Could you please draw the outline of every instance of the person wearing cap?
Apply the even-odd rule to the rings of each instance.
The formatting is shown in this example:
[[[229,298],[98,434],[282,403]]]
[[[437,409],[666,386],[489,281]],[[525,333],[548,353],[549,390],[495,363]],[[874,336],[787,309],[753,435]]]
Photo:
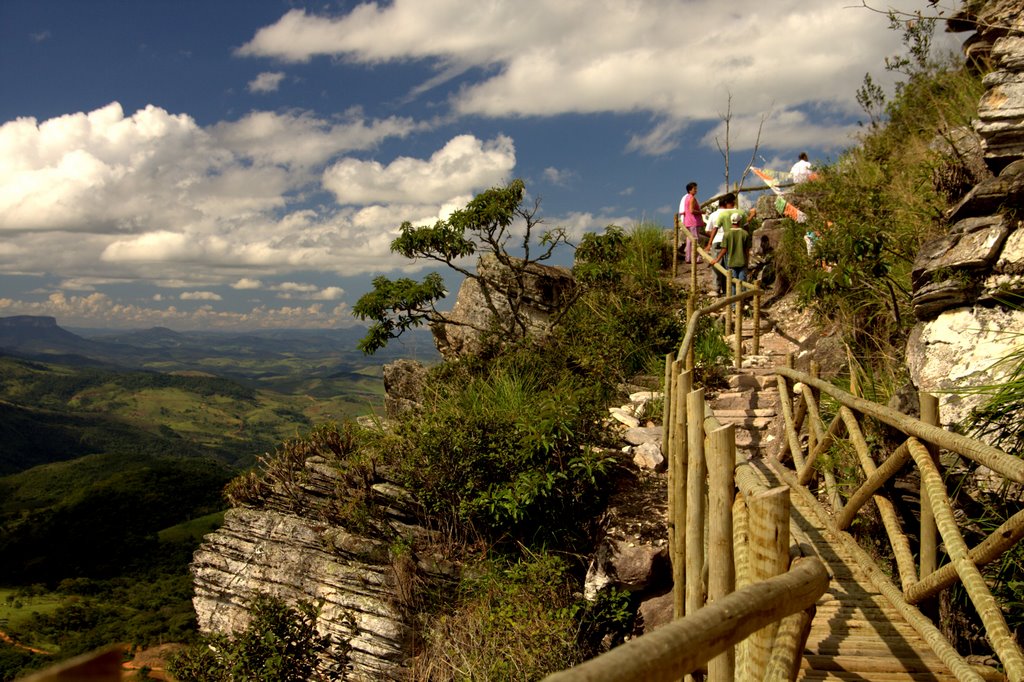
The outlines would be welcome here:
[[[743,226],[744,218],[742,211],[738,211],[728,216],[730,226],[725,232],[722,241],[722,249],[713,263],[725,260],[725,266],[731,271],[733,279],[737,281],[745,281],[746,277],[751,241],[750,235]],[[736,292],[726,292],[730,295]]]
[[[730,192],[722,196],[719,202],[720,208],[713,214],[715,218],[712,222],[708,247],[713,256],[719,257],[722,252],[722,242],[725,234],[732,226],[731,216],[736,215],[743,216],[743,211],[736,207],[737,199],[734,193]],[[725,294],[726,282],[725,275],[715,270],[717,292],[719,296]],[[716,258],[715,263],[720,259]]]

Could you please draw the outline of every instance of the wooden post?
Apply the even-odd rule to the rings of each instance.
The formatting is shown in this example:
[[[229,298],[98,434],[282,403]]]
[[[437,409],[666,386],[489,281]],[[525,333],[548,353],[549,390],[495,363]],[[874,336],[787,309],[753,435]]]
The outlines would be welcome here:
[[[726,315],[724,336],[729,336],[732,331],[732,317],[733,313],[732,306],[731,304],[726,307]],[[733,282],[731,269],[726,268],[726,297],[733,295]]]
[[[676,561],[673,565],[673,611],[676,617],[681,617],[685,614],[687,538],[685,530],[687,507],[687,493],[686,484],[688,452],[687,436],[689,419],[687,413],[686,398],[692,386],[692,373],[681,371],[683,363],[677,359],[673,364],[673,371],[677,378],[673,398],[673,426],[672,430],[675,478],[674,485],[676,503],[672,511],[672,524],[676,531]]]
[[[705,482],[707,471],[705,459],[702,418],[701,420],[701,437],[693,440],[694,447],[688,450],[686,492],[687,505],[686,512],[686,574],[688,578],[686,585],[686,597],[685,614],[692,615],[704,605],[704,592],[701,578],[704,566]],[[703,415],[703,404],[699,414]]]
[[[813,416],[808,417],[808,438],[807,451],[809,455],[814,452],[817,441]],[[813,402],[816,406],[819,399],[820,393],[809,386],[805,385],[805,387],[808,392],[805,398],[809,403]],[[815,379],[819,378],[820,370],[820,365],[816,360],[811,360],[810,365],[810,375]]]
[[[736,307],[735,326],[734,331],[735,335],[734,340],[734,367],[738,369],[742,367],[742,333],[743,325],[742,308],[743,302],[741,300],[736,302]]]
[[[734,591],[734,567],[732,537],[732,505],[735,487],[734,476],[735,454],[735,425],[730,424],[717,429],[710,434],[710,451],[707,458],[709,503],[708,508],[709,531],[708,548],[709,575],[708,582],[708,602],[712,603],[723,598]],[[708,682],[733,682],[735,670],[735,650],[731,648],[708,662]],[[700,394],[703,403],[703,390]]]
[[[761,285],[761,279],[760,274],[756,282],[757,288],[753,303],[753,328],[752,355],[760,355],[760,329],[761,307],[761,298],[762,294]]]
[[[663,451],[668,463],[668,481],[667,500],[668,514],[667,523],[669,554],[673,578],[673,605],[677,600],[678,593],[683,590],[683,586],[676,577],[681,562],[678,550],[678,538],[684,530],[675,526],[675,508],[678,503],[676,485],[679,478],[675,453],[672,441],[673,404],[675,392],[676,374],[673,370],[675,353],[667,353],[665,361],[663,397],[662,434]],[[681,612],[674,611],[674,618],[681,617]]]
[[[920,557],[919,578],[923,579],[937,569],[937,528],[932,506],[928,497],[928,492],[922,477],[920,489]],[[923,391],[919,393],[921,421],[937,426],[939,422],[938,405],[938,399],[934,396]],[[939,471],[938,449],[934,444],[927,443],[928,452]]]
[[[847,346],[848,365],[850,376],[849,380],[850,386],[849,394],[859,397],[860,395],[859,378],[858,376],[857,365],[853,357],[851,349]]]
[[[789,565],[790,493],[788,486],[784,485],[752,496],[748,500],[749,569],[751,582],[756,583],[786,572]],[[745,669],[741,671],[740,678],[746,680],[760,680],[764,675],[771,654],[778,624],[773,624],[753,634],[749,640]]]
[[[672,278],[675,279],[678,275],[678,260],[679,238],[680,224],[679,215],[677,212],[674,219],[673,257],[672,260]]]
[[[784,418],[782,438],[782,445],[777,456],[781,462],[784,458],[788,448],[789,453],[794,463],[794,468],[798,471],[802,470],[805,462],[798,436],[799,426],[793,413],[792,402],[792,394],[793,384],[789,378],[781,374],[777,374],[777,380],[780,396],[780,405]],[[786,354],[785,365],[789,370],[793,368],[794,360],[792,354]]]
[[[764,682],[788,682],[798,678],[802,656],[817,607],[813,605],[806,610],[796,613],[786,617],[779,622],[776,638],[772,645],[772,650],[768,665],[763,678]]]
[[[694,505],[700,507],[703,503],[703,491],[695,498],[691,498],[693,490],[689,480],[690,458],[698,456],[703,460],[703,417],[705,417],[705,402],[703,402],[703,389],[692,390],[693,374],[688,372],[686,374],[689,384],[686,394],[686,450],[687,458],[685,465],[687,469],[686,494],[687,507]],[[703,591],[699,570],[695,573],[687,573],[686,600],[685,613],[692,613],[690,602],[691,585],[702,595]],[[686,546],[687,552],[691,549],[690,543],[698,544],[694,549],[698,552],[703,552],[703,533],[690,539]],[[675,519],[682,526],[689,532],[689,508]],[[687,569],[690,555],[687,554]]]
[[[693,245],[691,251],[692,255],[690,285],[690,289],[696,299],[698,287],[697,282],[697,268],[699,257],[698,250],[698,239],[690,237],[693,239]]]
[[[689,324],[696,312],[696,296],[695,292],[691,291],[687,299],[687,324]],[[695,355],[692,343],[690,346],[687,350],[687,354],[685,360],[685,369],[691,371],[694,369],[695,361]]]
[[[735,587],[737,591],[753,583],[749,568],[749,550],[748,513],[746,499],[741,486],[737,486],[742,490],[737,490],[732,510],[733,524],[733,540],[735,571]],[[735,667],[737,673],[741,674],[745,667],[748,654],[749,638],[737,644]]]

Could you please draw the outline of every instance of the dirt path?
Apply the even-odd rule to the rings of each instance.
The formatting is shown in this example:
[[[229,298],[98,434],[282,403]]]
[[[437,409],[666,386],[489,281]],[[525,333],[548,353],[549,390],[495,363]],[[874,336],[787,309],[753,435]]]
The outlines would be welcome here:
[[[48,656],[54,655],[50,652],[24,645],[17,641],[8,634],[6,632],[0,631],[0,640],[16,648],[36,654]]]

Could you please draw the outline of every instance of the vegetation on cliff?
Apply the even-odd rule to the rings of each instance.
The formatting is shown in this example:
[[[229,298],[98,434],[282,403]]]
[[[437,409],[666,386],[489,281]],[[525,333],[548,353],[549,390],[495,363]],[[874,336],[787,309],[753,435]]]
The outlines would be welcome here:
[[[440,531],[440,545],[429,549],[460,566],[457,585],[440,588],[419,583],[413,593],[414,609],[420,615],[418,671],[434,679],[534,679],[593,653],[604,635],[620,636],[628,623],[627,595],[611,594],[593,604],[579,597],[594,523],[621,465],[606,436],[607,405],[621,399],[627,381],[644,381],[650,389],[659,386],[665,353],[677,349],[683,330],[679,307],[682,295],[663,273],[671,258],[662,227],[641,224],[627,231],[615,226],[585,237],[576,252],[574,297],[550,333],[541,338],[518,333],[493,337],[480,354],[433,367],[420,407],[384,429],[362,429],[350,424],[321,427],[306,437],[286,442],[252,473],[235,480],[227,489],[233,503],[259,507],[268,497],[269,488],[285,491],[302,473],[302,462],[319,455],[339,470],[347,484],[328,520],[355,529],[366,528],[375,513],[368,486],[382,475],[403,485],[423,507],[423,525]],[[393,539],[395,556],[409,552],[405,538]],[[500,190],[481,197],[506,196]]]
[[[936,21],[925,17],[903,22],[893,15],[894,28],[903,32],[906,54],[886,59],[887,68],[903,75],[895,93],[888,101],[868,75],[857,97],[869,118],[858,145],[849,148],[836,161],[819,169],[819,179],[795,188],[798,203],[807,207],[807,225],[790,224],[777,264],[788,281],[794,282],[802,302],[815,310],[821,321],[835,321],[870,377],[889,376],[879,387],[882,403],[906,374],[902,362],[904,341],[915,320],[911,307],[911,268],[921,245],[944,232],[943,213],[970,188],[971,171],[957,139],[963,129],[969,129],[982,89],[980,74],[966,67],[959,56],[933,54],[929,43]],[[811,255],[803,248],[805,231],[816,233]]]

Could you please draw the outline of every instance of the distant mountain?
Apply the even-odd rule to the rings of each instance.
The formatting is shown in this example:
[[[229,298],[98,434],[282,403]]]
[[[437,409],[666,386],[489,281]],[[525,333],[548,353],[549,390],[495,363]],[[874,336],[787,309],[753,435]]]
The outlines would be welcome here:
[[[61,362],[76,365],[113,365],[134,369],[156,369],[163,372],[185,370],[208,371],[214,366],[217,373],[238,378],[262,377],[263,372],[249,372],[239,361],[257,359],[265,370],[267,363],[290,363],[296,359],[321,361],[319,366],[337,371],[348,371],[369,365],[380,365],[398,358],[413,358],[432,363],[439,358],[428,331],[415,330],[371,358],[364,357],[357,349],[358,340],[366,333],[365,328],[261,330],[250,332],[199,331],[179,332],[163,327],[140,330],[87,330],[77,334],[60,327],[52,316],[23,316],[0,317],[0,353],[31,359],[52,361],[59,357]]]
[[[19,315],[20,316],[0,317],[0,348],[20,349],[25,348],[40,352],[47,352],[54,349],[62,353],[88,344],[87,340],[58,326],[55,317]]]
[[[186,337],[180,333],[165,327],[154,327],[146,330],[132,330],[114,333],[106,332],[93,335],[86,335],[93,340],[108,343],[125,344],[142,348],[175,348],[187,343]]]
[[[98,365],[137,366],[125,363],[125,359],[132,356],[131,347],[122,344],[97,342],[75,334],[59,326],[52,316],[21,316],[0,317],[0,353],[34,359],[45,359],[80,366]]]

